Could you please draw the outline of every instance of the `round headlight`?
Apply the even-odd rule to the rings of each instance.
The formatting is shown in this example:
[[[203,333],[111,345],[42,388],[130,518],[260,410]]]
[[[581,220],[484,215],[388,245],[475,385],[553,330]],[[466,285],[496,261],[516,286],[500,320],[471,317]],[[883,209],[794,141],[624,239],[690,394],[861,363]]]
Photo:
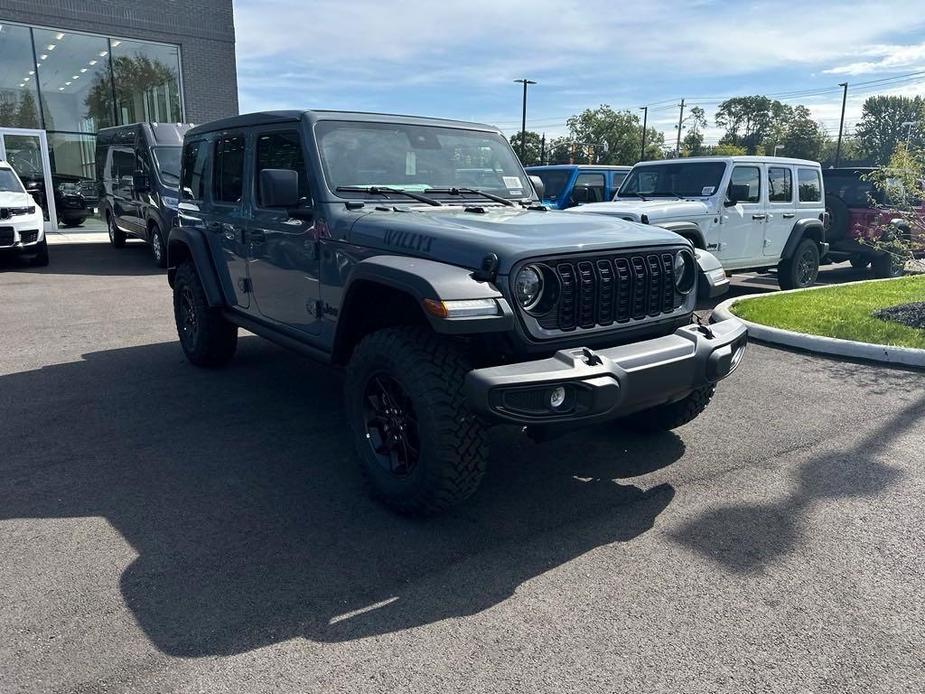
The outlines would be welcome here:
[[[690,293],[694,287],[696,279],[696,262],[692,254],[689,251],[683,250],[677,253],[674,262],[674,272],[676,288],[678,292],[685,295]]]
[[[542,295],[543,285],[543,275],[539,268],[529,265],[520,270],[515,278],[514,285],[514,294],[517,301],[525,310],[529,310],[537,305]]]

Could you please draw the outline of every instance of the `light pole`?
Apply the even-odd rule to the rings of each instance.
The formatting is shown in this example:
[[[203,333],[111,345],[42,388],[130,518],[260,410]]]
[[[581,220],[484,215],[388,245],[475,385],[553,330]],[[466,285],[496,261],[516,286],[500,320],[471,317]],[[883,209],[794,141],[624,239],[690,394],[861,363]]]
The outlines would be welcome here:
[[[514,82],[523,84],[522,117],[522,122],[520,156],[521,160],[523,161],[525,155],[526,139],[526,120],[527,98],[527,91],[528,85],[536,84],[537,82],[523,78],[521,79],[514,80]]]
[[[676,150],[675,156],[676,158],[680,156],[680,150],[681,134],[684,117],[683,118],[685,103],[685,99],[682,98],[680,104],[680,111],[678,127]]]
[[[840,83],[839,86],[843,87],[843,96],[838,138],[834,166],[838,169],[840,161],[840,156],[843,132],[844,120],[848,82],[844,83]]]
[[[642,133],[642,143],[641,148],[640,161],[644,161],[645,159],[646,136],[647,124],[647,118],[648,106],[640,107],[644,112],[644,117]]]

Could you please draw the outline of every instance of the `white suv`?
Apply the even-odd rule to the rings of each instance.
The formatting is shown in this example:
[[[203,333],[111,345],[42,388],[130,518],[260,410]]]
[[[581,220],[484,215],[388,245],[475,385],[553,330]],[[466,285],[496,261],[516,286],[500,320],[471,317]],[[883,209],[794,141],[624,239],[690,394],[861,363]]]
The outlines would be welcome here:
[[[820,262],[828,252],[824,228],[824,191],[820,164],[812,161],[779,157],[735,156],[678,159],[637,163],[626,178],[612,202],[587,204],[569,212],[604,214],[667,228],[689,239],[695,247],[709,251],[719,259],[726,271],[762,270],[777,266],[779,286],[786,289],[810,286],[816,281]]]
[[[44,228],[43,212],[41,208],[26,190],[18,176],[8,163],[0,160],[0,254],[15,254],[31,256],[33,264],[42,266],[47,265],[49,260]]]

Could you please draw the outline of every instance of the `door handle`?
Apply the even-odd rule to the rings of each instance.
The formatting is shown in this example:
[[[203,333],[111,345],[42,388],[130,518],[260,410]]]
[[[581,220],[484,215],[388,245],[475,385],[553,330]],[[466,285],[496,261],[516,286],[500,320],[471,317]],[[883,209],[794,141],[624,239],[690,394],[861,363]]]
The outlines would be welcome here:
[[[781,215],[783,219],[791,219],[795,217],[795,213],[785,213]]]
[[[752,217],[753,220],[764,220],[768,217],[767,216],[766,214],[753,214]]]

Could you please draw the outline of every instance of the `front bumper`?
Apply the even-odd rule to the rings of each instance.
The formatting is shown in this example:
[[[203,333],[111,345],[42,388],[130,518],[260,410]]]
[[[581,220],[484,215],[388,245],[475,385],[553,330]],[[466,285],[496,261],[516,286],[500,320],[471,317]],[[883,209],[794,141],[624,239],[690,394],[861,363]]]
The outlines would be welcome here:
[[[24,218],[0,219],[0,253],[32,253],[37,251],[41,242],[44,238],[43,222],[42,215],[38,213]]]
[[[595,351],[584,348],[561,350],[550,358],[473,370],[466,376],[465,391],[470,407],[482,416],[492,420],[526,424],[538,424],[603,420],[621,417],[652,407],[681,399],[696,389],[725,378],[737,367],[747,343],[747,329],[741,321],[733,318],[712,325],[706,329],[693,325],[685,326],[667,336]],[[558,407],[553,407],[550,400],[561,401]],[[559,392],[553,398],[553,391],[561,387]]]

